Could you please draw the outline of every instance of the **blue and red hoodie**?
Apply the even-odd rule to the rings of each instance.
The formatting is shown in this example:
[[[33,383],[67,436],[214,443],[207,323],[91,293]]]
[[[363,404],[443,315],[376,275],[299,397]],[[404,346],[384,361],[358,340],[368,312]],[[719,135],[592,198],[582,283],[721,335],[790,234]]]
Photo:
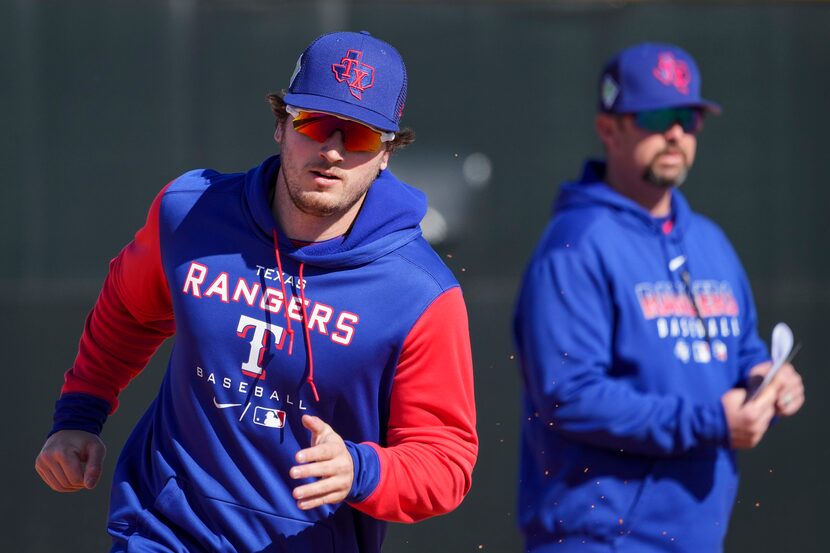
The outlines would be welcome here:
[[[142,368],[164,340],[175,333],[175,344],[159,393],[127,441],[115,469],[108,526],[116,551],[169,551],[378,552],[388,521],[411,522],[454,510],[469,489],[477,452],[472,367],[466,311],[458,282],[421,236],[419,224],[426,210],[425,196],[384,170],[372,185],[349,234],[339,239],[297,246],[279,230],[270,210],[269,192],[279,169],[278,155],[246,173],[223,174],[210,170],[191,171],[169,184],[154,201],[145,225],[112,263],[100,296],[87,320],[74,366],[67,372],[52,431],[73,428],[99,433],[107,416],[117,408],[117,395]],[[288,478],[297,451],[310,446],[310,432],[300,424],[304,413],[319,416],[344,438],[355,465],[354,484],[345,503],[300,511],[290,493],[301,482]]]
[[[756,331],[756,315],[749,284],[736,254],[721,230],[712,221],[692,212],[680,191],[672,191],[671,218],[662,222],[603,182],[605,164],[589,161],[579,182],[563,184],[550,222],[526,271],[515,314],[514,331],[525,385],[519,499],[520,522],[529,551],[646,552],[659,551],[720,552],[738,485],[738,472],[720,399],[728,389],[744,385],[750,368],[769,359]]]

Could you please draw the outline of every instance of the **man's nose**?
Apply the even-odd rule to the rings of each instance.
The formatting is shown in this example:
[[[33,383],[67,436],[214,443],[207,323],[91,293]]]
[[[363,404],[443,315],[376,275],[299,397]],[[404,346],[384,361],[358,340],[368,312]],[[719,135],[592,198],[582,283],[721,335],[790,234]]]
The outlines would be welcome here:
[[[680,140],[683,136],[685,132],[682,126],[679,122],[674,122],[664,133],[665,140],[672,142],[676,142]]]
[[[320,156],[330,163],[335,163],[343,161],[345,149],[343,132],[339,130],[335,130],[322,144],[320,150]]]

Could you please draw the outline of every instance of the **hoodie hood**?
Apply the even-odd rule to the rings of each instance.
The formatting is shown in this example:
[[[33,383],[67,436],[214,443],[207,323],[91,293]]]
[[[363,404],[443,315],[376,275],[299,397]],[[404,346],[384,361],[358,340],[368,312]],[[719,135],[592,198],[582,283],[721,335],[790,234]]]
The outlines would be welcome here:
[[[616,211],[621,215],[621,219],[628,225],[643,232],[653,234],[662,234],[661,223],[644,208],[629,198],[622,195],[605,182],[606,166],[605,162],[597,160],[589,160],[585,163],[580,180],[563,183],[553,207],[554,214],[559,214],[572,210],[592,208],[598,208]],[[672,189],[671,216],[675,225],[667,237],[670,241],[680,241],[689,226],[691,219],[691,209],[680,191]]]
[[[295,245],[275,221],[268,201],[271,184],[275,181],[280,165],[280,156],[274,155],[246,174],[244,199],[255,224],[263,239],[271,244],[275,229],[279,242],[279,250],[286,256],[298,262],[313,266],[329,268],[341,268],[357,266],[370,262],[397,249],[421,236],[420,222],[426,214],[427,202],[424,193],[401,181],[390,170],[382,170],[369,189],[363,204],[349,232],[343,240],[332,240],[300,246]]]

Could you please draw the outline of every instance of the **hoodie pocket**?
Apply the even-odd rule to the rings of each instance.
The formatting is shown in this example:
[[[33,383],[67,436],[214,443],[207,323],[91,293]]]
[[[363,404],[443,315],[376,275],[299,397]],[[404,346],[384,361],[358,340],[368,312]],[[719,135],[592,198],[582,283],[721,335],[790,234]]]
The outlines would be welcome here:
[[[555,536],[578,535],[589,536],[593,539],[610,542],[625,534],[631,526],[630,518],[637,509],[642,494],[647,486],[647,479],[653,465],[653,460],[637,456],[624,456],[614,452],[585,447],[575,444],[565,444],[557,453],[556,459],[546,468],[553,476],[539,482],[540,489],[544,489],[545,500],[538,516],[546,534]]]
[[[127,553],[171,551],[178,553],[187,553],[191,551],[214,551],[218,553],[231,553],[236,551],[224,536],[215,533],[194,510],[184,493],[176,478],[169,478],[157,496],[152,506],[139,512],[136,517],[135,530],[130,536],[127,542]]]
[[[655,465],[646,480],[644,489],[630,515],[632,533],[642,539],[647,539],[666,546],[672,541],[683,543],[686,551],[720,551],[728,525],[737,486],[737,472],[731,452],[712,448],[691,453],[681,457],[660,459]]]
[[[313,551],[317,553],[335,553],[332,531],[325,524],[299,520],[192,493],[186,494],[177,478],[170,478],[162,489],[152,507],[139,513],[136,531],[128,541],[127,552],[173,551],[177,552],[208,551],[220,553],[252,552],[275,553],[302,551]]]

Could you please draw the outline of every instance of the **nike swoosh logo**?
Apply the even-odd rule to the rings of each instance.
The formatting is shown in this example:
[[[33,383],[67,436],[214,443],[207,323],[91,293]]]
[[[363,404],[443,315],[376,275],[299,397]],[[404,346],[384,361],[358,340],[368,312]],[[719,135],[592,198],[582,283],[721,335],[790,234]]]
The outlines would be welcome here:
[[[679,268],[685,263],[686,259],[685,255],[680,255],[670,260],[669,264],[669,268],[671,271],[675,271]]]
[[[218,403],[214,395],[213,402],[216,408],[223,409],[233,407],[241,406],[243,404],[223,403]]]

